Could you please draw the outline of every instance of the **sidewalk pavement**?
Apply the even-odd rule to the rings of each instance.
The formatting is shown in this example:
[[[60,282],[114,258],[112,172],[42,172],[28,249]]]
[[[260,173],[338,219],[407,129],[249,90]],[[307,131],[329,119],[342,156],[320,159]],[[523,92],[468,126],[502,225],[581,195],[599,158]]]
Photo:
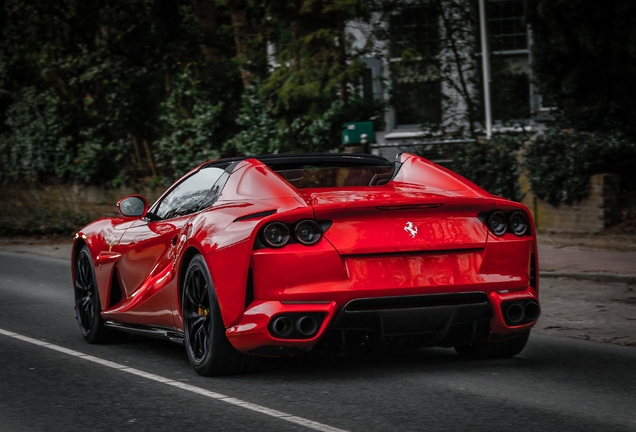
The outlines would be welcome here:
[[[611,251],[605,250],[583,249],[572,247],[558,247],[539,244],[539,261],[540,277],[561,277],[591,280],[602,282],[619,282],[631,284],[636,284],[636,252],[630,251]]]
[[[597,236],[566,237],[553,235],[540,235],[538,240],[539,244],[539,261],[540,277],[560,277],[589,280],[604,282],[617,282],[631,284],[636,284],[636,240],[631,236],[613,236],[609,237]]]

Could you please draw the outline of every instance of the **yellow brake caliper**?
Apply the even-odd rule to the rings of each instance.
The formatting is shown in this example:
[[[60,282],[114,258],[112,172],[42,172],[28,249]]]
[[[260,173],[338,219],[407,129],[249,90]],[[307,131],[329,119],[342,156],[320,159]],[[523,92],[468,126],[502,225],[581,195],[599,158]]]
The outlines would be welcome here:
[[[209,312],[209,310],[207,309],[201,308],[203,307],[198,307],[198,311],[197,312],[199,316],[208,316]],[[205,289],[207,289],[207,285],[206,283]]]

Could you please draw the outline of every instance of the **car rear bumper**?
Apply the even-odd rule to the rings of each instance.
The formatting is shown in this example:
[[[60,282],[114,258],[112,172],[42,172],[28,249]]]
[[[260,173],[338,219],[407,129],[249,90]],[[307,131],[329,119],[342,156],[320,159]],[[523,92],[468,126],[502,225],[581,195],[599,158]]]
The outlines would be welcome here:
[[[526,331],[534,325],[538,317],[538,296],[532,287],[508,289],[486,293],[479,291],[452,293],[357,298],[340,305],[333,301],[306,302],[264,301],[253,302],[245,312],[240,323],[227,329],[227,337],[235,348],[241,352],[272,356],[284,356],[315,345],[329,334],[331,338],[335,337],[341,345],[353,345],[402,343],[423,346],[451,346],[485,334],[504,335]],[[290,323],[298,328],[298,320],[308,316],[315,317],[317,329],[309,335],[302,335],[292,328],[288,336],[277,335],[272,326],[276,319],[282,317],[289,318]],[[530,319],[523,318],[513,325],[505,316],[508,307],[514,304],[515,311],[527,304],[537,305]]]

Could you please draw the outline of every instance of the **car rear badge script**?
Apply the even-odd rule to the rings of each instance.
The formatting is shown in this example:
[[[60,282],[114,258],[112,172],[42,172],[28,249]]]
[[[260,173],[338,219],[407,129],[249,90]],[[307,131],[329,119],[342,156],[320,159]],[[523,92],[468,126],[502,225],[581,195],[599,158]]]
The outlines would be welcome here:
[[[415,237],[418,231],[418,228],[414,226],[412,222],[408,221],[405,226],[404,229],[413,239]]]

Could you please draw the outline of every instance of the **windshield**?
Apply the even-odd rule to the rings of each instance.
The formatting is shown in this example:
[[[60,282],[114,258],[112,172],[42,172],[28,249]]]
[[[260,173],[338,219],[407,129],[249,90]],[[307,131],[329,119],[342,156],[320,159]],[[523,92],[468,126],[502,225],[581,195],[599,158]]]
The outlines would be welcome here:
[[[389,182],[393,176],[394,167],[380,166],[370,166],[330,167],[306,165],[301,168],[294,169],[276,170],[276,172],[294,186],[299,189],[310,188],[338,187],[357,186],[376,186],[383,185]]]

